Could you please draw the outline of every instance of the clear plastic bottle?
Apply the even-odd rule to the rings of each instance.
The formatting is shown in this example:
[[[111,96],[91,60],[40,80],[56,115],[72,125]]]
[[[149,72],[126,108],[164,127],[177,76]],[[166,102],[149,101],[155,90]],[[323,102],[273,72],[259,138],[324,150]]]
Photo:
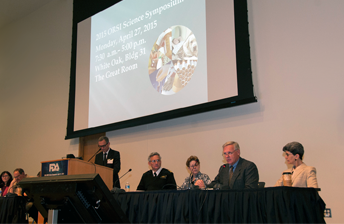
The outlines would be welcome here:
[[[130,192],[130,185],[128,181],[125,186],[125,190],[126,192]]]

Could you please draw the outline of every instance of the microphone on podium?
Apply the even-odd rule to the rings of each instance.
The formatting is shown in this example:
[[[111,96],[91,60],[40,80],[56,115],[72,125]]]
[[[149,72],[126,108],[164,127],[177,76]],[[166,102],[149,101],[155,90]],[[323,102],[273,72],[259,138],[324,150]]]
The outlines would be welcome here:
[[[100,151],[102,150],[100,148],[88,161],[88,162]]]

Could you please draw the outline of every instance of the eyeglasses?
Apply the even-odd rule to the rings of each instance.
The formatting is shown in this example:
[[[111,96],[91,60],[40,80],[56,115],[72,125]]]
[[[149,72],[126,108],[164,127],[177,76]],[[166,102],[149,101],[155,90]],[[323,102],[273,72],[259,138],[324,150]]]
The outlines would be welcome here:
[[[224,156],[231,155],[236,151],[238,150],[234,150],[233,152],[223,152],[223,154]]]
[[[199,164],[194,164],[196,165],[191,165],[190,168],[192,169],[199,166]]]
[[[98,145],[99,148],[102,148],[108,145],[108,143],[104,144],[106,145]]]
[[[150,162],[155,163],[156,162],[160,162],[162,160],[158,159],[156,160],[150,160]]]
[[[5,174],[1,177],[9,177],[9,175],[7,174]]]

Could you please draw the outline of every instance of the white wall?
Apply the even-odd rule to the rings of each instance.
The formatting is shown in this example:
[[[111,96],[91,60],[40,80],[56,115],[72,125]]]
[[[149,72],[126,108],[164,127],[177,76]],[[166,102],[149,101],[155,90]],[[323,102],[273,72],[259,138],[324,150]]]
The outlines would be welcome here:
[[[254,85],[258,103],[240,106],[107,133],[110,138],[112,148],[120,151],[122,159],[121,176],[131,167],[132,172],[121,180],[122,186],[129,180],[132,189],[135,189],[143,172],[148,170],[147,157],[150,152],[157,151],[162,155],[162,165],[175,173],[177,184],[180,185],[188,174],[185,165],[186,158],[193,154],[200,158],[202,171],[213,178],[223,161],[221,154],[221,145],[228,140],[234,140],[240,143],[242,157],[255,162],[258,167],[261,181],[265,181],[267,186],[272,186],[287,167],[282,152],[282,146],[291,141],[300,141],[305,147],[304,163],[316,167],[321,196],[332,212],[333,217],[325,221],[329,223],[344,223],[344,215],[340,212],[344,204],[344,197],[342,192],[344,181],[335,175],[343,170],[344,112],[344,97],[341,90],[344,83],[344,77],[342,68],[344,47],[342,39],[344,32],[341,27],[344,22],[344,0],[293,0],[285,1],[263,0],[257,1],[249,0],[248,9],[250,28],[251,53]],[[0,170],[12,170],[19,166],[27,170],[30,175],[35,175],[40,168],[39,162],[60,158],[68,153],[77,154],[77,140],[64,141],[67,113],[69,78],[72,7],[71,1],[59,0],[52,3],[25,18],[2,29],[0,33],[0,135],[1,147]]]
[[[1,148],[0,171],[7,170],[11,172],[18,167],[22,167],[30,176],[35,176],[41,168],[40,161],[59,159],[69,153],[78,154],[78,139],[65,141],[69,87],[72,17],[72,1],[66,0],[59,0],[50,3],[20,20],[7,25],[0,30],[0,142]]]

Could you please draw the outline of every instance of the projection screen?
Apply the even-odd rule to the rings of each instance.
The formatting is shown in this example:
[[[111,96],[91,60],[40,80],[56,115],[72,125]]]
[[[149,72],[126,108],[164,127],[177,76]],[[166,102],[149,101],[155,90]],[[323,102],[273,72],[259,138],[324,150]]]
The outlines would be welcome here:
[[[246,1],[220,0],[146,0],[102,1],[86,1],[74,0],[73,33],[70,95],[66,139],[150,123],[241,104],[255,102],[252,82]]]

